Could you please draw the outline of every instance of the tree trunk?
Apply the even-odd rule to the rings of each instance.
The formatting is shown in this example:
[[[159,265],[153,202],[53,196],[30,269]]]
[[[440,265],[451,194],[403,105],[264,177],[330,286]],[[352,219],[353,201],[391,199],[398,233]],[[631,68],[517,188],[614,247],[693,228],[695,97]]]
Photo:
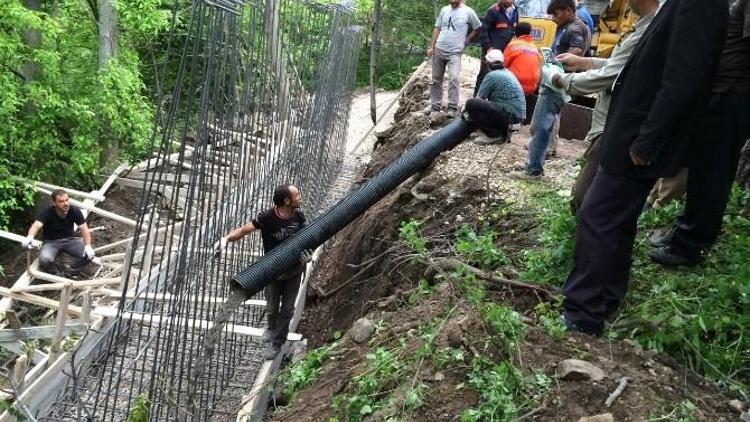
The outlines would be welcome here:
[[[750,140],[748,140],[743,148],[739,164],[737,176],[737,180],[740,186],[746,190],[750,190]]]
[[[41,31],[34,29],[25,29],[23,33],[24,44],[33,49],[38,48],[41,44],[42,35]],[[22,67],[20,72],[23,76],[25,83],[29,83],[36,79],[40,71],[39,64],[32,61],[27,61]],[[41,0],[24,0],[23,3],[24,7],[35,12],[41,10]]]
[[[375,0],[373,7],[372,41],[370,47],[370,113],[373,124],[377,124],[377,115],[376,92],[377,88],[376,83],[377,64],[379,44],[379,31],[381,11],[381,0]]]
[[[100,71],[104,71],[111,60],[117,58],[118,42],[118,38],[116,0],[99,0],[98,5],[98,15],[99,19],[98,24],[98,67]]]
[[[108,71],[108,67],[111,61],[117,58],[118,50],[118,24],[116,4],[116,0],[98,0],[98,69],[101,74]],[[106,117],[102,121],[102,128],[100,140],[100,146],[102,150],[101,157],[101,162],[103,167],[107,168],[115,166],[119,158],[120,148],[120,139],[112,132],[110,122]]]

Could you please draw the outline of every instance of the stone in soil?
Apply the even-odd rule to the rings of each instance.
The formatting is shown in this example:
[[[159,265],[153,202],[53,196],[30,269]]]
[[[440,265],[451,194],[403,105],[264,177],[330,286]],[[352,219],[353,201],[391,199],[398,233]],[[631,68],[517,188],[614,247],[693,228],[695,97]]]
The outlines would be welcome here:
[[[375,329],[372,321],[366,318],[359,318],[353,325],[350,331],[350,335],[353,341],[357,343],[363,343],[370,339],[374,333]]]
[[[604,414],[596,415],[594,416],[580,418],[578,422],[614,422],[614,418],[612,414],[610,413],[606,413]]]
[[[576,359],[568,359],[559,363],[557,369],[556,374],[557,378],[565,380],[588,379],[595,381],[600,381],[606,377],[605,373],[598,367],[588,362]]]

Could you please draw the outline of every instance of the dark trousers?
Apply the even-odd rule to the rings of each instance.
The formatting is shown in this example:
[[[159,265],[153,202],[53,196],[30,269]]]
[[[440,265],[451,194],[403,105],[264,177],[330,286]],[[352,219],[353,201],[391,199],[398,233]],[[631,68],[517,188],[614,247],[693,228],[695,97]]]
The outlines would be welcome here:
[[[571,203],[571,208],[575,214],[582,206],[585,195],[589,188],[599,167],[600,161],[599,156],[601,133],[589,139],[590,144],[583,156],[584,162],[580,171],[574,183],[571,194],[572,198]]]
[[[516,120],[506,111],[493,102],[479,98],[473,98],[466,101],[465,110],[471,119],[487,136],[492,138],[497,137],[507,138],[510,124]]]
[[[78,274],[90,261],[85,257],[84,250],[85,246],[82,238],[73,237],[44,241],[38,258],[39,262],[39,266],[42,271],[56,275],[61,273],[61,269],[56,263],[56,259],[60,253],[64,253],[70,256],[72,260],[70,269],[74,274]]]
[[[574,267],[563,288],[564,299],[563,306],[566,319],[587,331],[600,332],[606,319],[613,314],[626,294],[638,217],[655,180],[611,175],[599,166],[592,184],[586,194],[578,217],[574,256]]]
[[[476,97],[479,89],[485,77],[489,72],[490,70],[488,65],[484,59],[484,56],[488,53],[483,50],[482,53],[482,57],[481,61],[479,74],[477,75],[477,79],[475,85],[473,96]]]
[[[271,343],[281,345],[286,341],[289,330],[289,324],[293,317],[295,307],[295,303],[298,293],[302,276],[301,272],[294,275],[277,279],[266,287],[266,299],[267,303],[266,308],[268,320],[268,327]]]
[[[671,245],[675,252],[690,258],[697,258],[703,250],[710,248],[716,241],[721,230],[722,222],[732,184],[735,178],[741,149],[750,135],[750,94],[723,93],[713,95],[699,138],[691,146],[691,160],[689,167],[686,204],[682,215],[678,218],[672,238]]]

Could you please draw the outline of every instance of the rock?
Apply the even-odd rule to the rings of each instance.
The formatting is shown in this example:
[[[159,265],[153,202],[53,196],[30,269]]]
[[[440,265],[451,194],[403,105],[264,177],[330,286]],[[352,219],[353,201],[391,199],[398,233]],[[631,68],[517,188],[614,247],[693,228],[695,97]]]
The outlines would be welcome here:
[[[744,408],[744,404],[739,400],[735,399],[728,402],[729,406],[737,412],[739,413],[743,412]]]
[[[610,413],[607,413],[603,414],[581,418],[578,422],[614,422],[614,418],[612,414]]]
[[[746,422],[750,422],[750,413],[746,412],[742,412],[740,418],[741,421]]]
[[[606,376],[603,370],[596,366],[588,362],[576,359],[568,359],[561,362],[557,365],[556,378],[567,380],[584,379],[589,379],[595,381],[599,381],[605,378]]]
[[[303,339],[302,341],[296,341],[291,344],[290,351],[292,355],[291,362],[296,363],[303,359],[307,353],[307,339]]]
[[[361,318],[355,322],[349,332],[350,336],[354,342],[359,343],[365,342],[371,338],[375,331],[374,323],[370,320],[366,318]]]
[[[445,378],[445,374],[439,371],[435,373],[434,380],[437,381],[443,381]]]

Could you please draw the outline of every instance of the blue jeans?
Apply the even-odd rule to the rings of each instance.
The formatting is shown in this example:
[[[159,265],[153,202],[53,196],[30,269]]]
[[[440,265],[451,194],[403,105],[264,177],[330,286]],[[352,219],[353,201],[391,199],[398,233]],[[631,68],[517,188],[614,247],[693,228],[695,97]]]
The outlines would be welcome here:
[[[543,167],[547,149],[550,141],[552,132],[555,122],[561,111],[564,104],[564,100],[561,94],[544,88],[540,92],[536,103],[530,129],[532,136],[528,148],[528,156],[526,164],[526,173],[534,175],[543,173]]]

